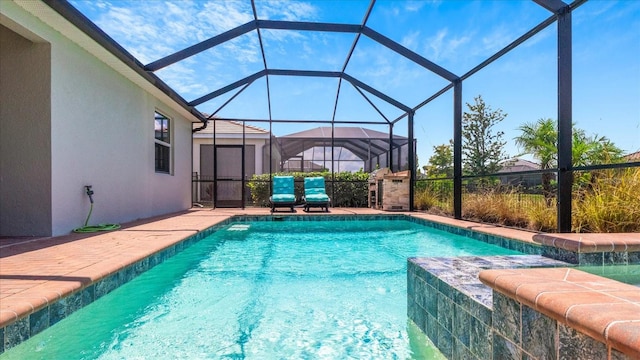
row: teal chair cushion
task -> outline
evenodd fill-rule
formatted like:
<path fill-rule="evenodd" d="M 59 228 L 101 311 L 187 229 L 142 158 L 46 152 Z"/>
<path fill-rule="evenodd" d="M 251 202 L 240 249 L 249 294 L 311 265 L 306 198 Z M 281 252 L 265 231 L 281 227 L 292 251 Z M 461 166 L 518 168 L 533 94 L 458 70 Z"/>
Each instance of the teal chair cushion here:
<path fill-rule="evenodd" d="M 312 189 L 307 189 L 305 190 L 305 194 L 306 196 L 320 194 L 326 194 L 326 193 L 324 188 L 310 188 Z"/>
<path fill-rule="evenodd" d="M 305 178 L 305 201 L 312 203 L 325 203 L 329 201 L 329 197 L 326 193 L 325 186 L 325 181 L 324 177 L 311 177 L 309 178 Z"/>
<path fill-rule="evenodd" d="M 276 203 L 280 203 L 284 202 L 288 203 L 293 202 L 296 200 L 295 195 L 291 194 L 274 194 L 271 198 L 272 201 Z"/>
<path fill-rule="evenodd" d="M 324 194 L 308 194 L 305 196 L 305 200 L 310 203 L 327 202 L 329 201 L 329 199 L 328 195 Z"/>
<path fill-rule="evenodd" d="M 305 184 L 304 182 L 305 191 L 305 195 L 307 194 L 322 193 L 326 193 L 325 186 L 325 181 L 324 177 L 308 177 L 310 178 L 305 178 Z"/>
<path fill-rule="evenodd" d="M 293 176 L 273 176 L 273 195 L 280 194 L 285 194 L 294 196 L 294 180 Z"/>

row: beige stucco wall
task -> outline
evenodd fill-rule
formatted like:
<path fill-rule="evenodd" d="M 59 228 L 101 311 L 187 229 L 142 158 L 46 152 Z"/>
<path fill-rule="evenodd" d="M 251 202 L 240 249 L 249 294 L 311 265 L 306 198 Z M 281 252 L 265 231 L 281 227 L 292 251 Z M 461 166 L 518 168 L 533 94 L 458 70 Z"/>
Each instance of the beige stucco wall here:
<path fill-rule="evenodd" d="M 50 45 L 45 43 L 35 43 L 0 25 L 0 236 L 22 235 L 27 236 L 49 236 L 51 232 L 51 170 L 50 75 Z"/>
<path fill-rule="evenodd" d="M 50 122 L 42 125 L 50 127 L 50 142 L 48 154 L 51 164 L 49 198 L 51 221 L 51 233 L 55 235 L 64 234 L 83 224 L 89 210 L 89 202 L 84 190 L 85 185 L 93 185 L 95 203 L 90 224 L 124 222 L 185 209 L 191 207 L 191 121 L 175 109 L 176 105 L 161 101 L 70 40 L 12 2 L 2 2 L 3 24 L 9 19 L 13 27 L 18 26 L 31 31 L 51 46 Z M 157 109 L 172 119 L 172 175 L 156 173 L 154 167 L 154 113 Z M 14 147 L 6 157 L 19 156 Z M 2 123 L 16 121 L 2 117 Z"/>
<path fill-rule="evenodd" d="M 245 145 L 255 145 L 255 174 L 262 174 L 263 164 L 263 157 L 262 153 L 264 145 L 266 144 L 268 139 L 245 138 Z M 213 144 L 213 139 L 211 135 L 207 136 L 200 136 L 196 134 L 193 140 L 193 171 L 200 173 L 200 145 L 204 144 L 211 145 Z M 226 136 L 231 136 L 228 138 L 216 138 L 216 145 L 242 145 L 242 137 L 231 137 L 235 135 L 231 134 Z M 221 137 L 225 136 L 224 134 L 218 135 Z M 241 162 L 241 159 L 237 160 Z"/>

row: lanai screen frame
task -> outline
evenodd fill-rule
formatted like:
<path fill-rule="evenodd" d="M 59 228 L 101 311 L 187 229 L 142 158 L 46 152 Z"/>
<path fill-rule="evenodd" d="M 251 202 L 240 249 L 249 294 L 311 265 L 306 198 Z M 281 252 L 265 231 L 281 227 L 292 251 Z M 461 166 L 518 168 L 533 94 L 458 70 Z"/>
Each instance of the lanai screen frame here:
<path fill-rule="evenodd" d="M 559 232 L 571 232 L 573 168 L 572 159 L 572 12 L 588 0 L 576 0 L 569 4 L 559 0 L 531 0 L 552 13 L 548 18 L 463 75 L 458 76 L 370 28 L 366 24 L 376 1 L 371 0 L 363 20 L 360 24 L 346 24 L 264 20 L 258 18 L 254 0 L 251 0 L 254 20 L 146 65 L 141 63 L 81 13 L 65 0 L 42 0 L 48 5 L 139 74 L 204 123 L 202 128 L 192 130 L 195 132 L 206 127 L 209 120 L 257 79 L 266 77 L 269 119 L 222 119 L 244 122 L 268 122 L 270 131 L 274 122 L 287 122 L 308 123 L 310 122 L 272 119 L 269 76 L 297 76 L 338 78 L 339 82 L 332 119 L 317 123 L 343 124 L 365 123 L 335 120 L 340 86 L 343 80 L 349 82 L 386 121 L 373 123 L 388 125 L 393 136 L 392 126 L 406 117 L 408 121 L 407 130 L 409 143 L 414 144 L 414 114 L 421 108 L 453 88 L 453 150 L 454 154 L 453 199 L 454 218 L 462 219 L 462 181 L 464 177 L 462 171 L 462 82 L 552 24 L 557 22 L 557 34 L 558 158 L 557 223 Z M 263 70 L 192 101 L 188 102 L 157 76 L 154 72 L 182 60 L 254 30 L 257 32 L 264 66 Z M 409 107 L 344 72 L 359 40 L 363 35 L 447 80 L 450 83 L 414 107 Z M 314 71 L 283 69 L 271 69 L 267 65 L 260 29 L 268 29 L 352 33 L 357 34 L 341 71 Z M 206 117 L 195 107 L 205 102 L 240 87 L 231 98 L 210 116 Z M 387 119 L 367 96 L 364 91 L 402 110 L 403 114 L 392 120 Z M 409 167 L 411 175 L 409 210 L 414 211 L 415 159 L 415 147 L 409 146 Z"/>
<path fill-rule="evenodd" d="M 409 145 L 408 138 L 394 134 L 392 139 L 389 134 L 375 130 L 359 126 L 357 127 L 319 127 L 279 137 L 277 141 L 280 147 L 281 163 L 302 154 L 303 159 L 306 151 L 316 148 L 332 148 L 331 143 L 339 148 L 345 149 L 360 160 L 333 159 L 338 162 L 338 173 L 340 168 L 340 162 L 346 161 L 350 162 L 355 161 L 363 163 L 362 169 L 366 172 L 371 172 L 378 165 L 388 167 L 387 163 L 391 162 L 391 166 L 399 170 L 404 170 L 403 165 L 408 166 L 407 162 L 401 161 L 402 148 Z M 327 162 L 326 151 L 322 151 L 323 159 L 312 159 L 312 161 L 322 161 L 324 168 Z M 397 151 L 397 159 L 389 151 L 389 147 Z M 383 154 L 385 161 L 381 165 L 380 158 Z M 335 164 L 331 164 L 331 168 L 335 173 Z"/>

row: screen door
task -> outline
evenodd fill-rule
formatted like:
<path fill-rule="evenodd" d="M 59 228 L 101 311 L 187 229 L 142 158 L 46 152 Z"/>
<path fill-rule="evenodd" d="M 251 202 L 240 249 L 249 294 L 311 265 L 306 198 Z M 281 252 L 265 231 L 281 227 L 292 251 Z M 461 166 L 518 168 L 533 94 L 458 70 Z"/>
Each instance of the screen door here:
<path fill-rule="evenodd" d="M 242 207 L 243 203 L 243 189 L 242 146 L 225 145 L 216 146 L 215 163 L 216 172 L 215 191 L 215 207 Z"/>

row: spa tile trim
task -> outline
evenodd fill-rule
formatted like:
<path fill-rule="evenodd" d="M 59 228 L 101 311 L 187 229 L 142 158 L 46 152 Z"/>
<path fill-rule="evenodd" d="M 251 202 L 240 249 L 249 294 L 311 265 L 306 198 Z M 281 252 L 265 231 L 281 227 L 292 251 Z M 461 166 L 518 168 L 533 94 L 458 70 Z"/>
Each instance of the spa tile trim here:
<path fill-rule="evenodd" d="M 528 307 L 602 343 L 610 350 L 616 350 L 632 358 L 640 358 L 640 288 L 570 268 L 547 268 L 543 269 L 521 269 L 487 270 L 480 272 L 479 279 L 499 293 L 521 304 L 523 308 Z"/>
<path fill-rule="evenodd" d="M 533 236 L 533 240 L 542 246 L 542 254 L 546 256 L 573 264 L 584 265 L 626 265 L 640 262 L 640 234 L 634 233 L 586 234 L 562 233 L 564 234 L 537 234 Z"/>

